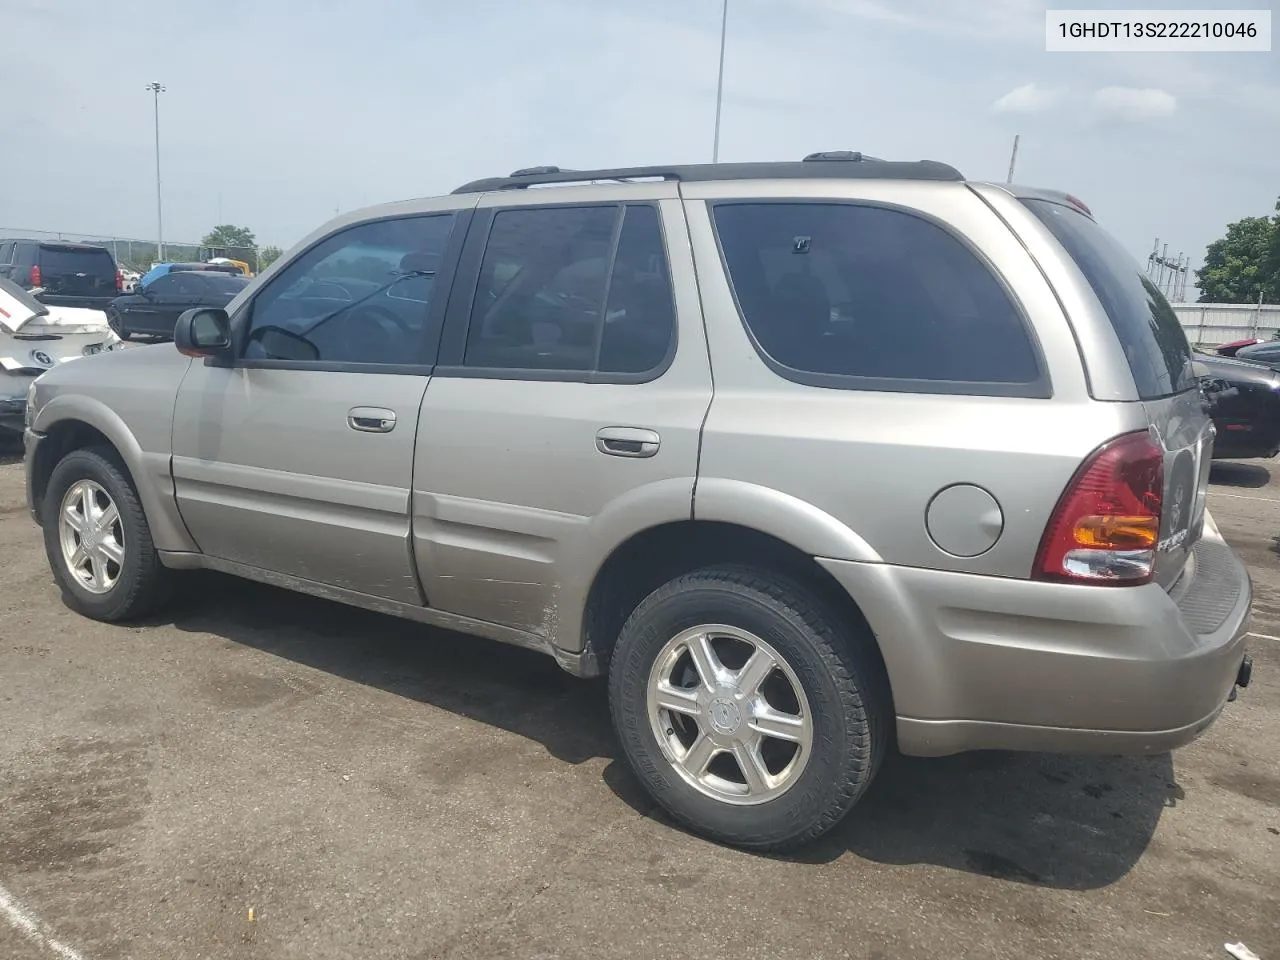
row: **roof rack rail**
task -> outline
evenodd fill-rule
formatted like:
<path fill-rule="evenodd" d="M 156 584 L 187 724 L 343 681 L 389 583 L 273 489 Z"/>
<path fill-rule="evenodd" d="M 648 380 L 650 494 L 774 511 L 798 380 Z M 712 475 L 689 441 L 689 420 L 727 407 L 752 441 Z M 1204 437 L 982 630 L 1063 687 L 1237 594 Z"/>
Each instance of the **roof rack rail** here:
<path fill-rule="evenodd" d="M 598 181 L 660 180 L 690 182 L 767 179 L 886 179 L 940 181 L 961 181 L 965 178 L 955 167 L 936 161 L 889 161 L 850 151 L 830 151 L 810 154 L 800 161 L 698 164 L 583 170 L 570 170 L 551 166 L 523 168 L 506 177 L 483 178 L 466 183 L 451 192 L 458 194 L 524 189 L 536 185 L 584 183 Z"/>
<path fill-rule="evenodd" d="M 559 166 L 535 166 L 519 169 L 512 172 L 509 177 L 513 178 L 533 176 L 547 174 L 552 174 L 575 171 L 564 171 Z"/>
<path fill-rule="evenodd" d="M 872 157 L 859 151 L 825 151 L 807 154 L 803 159 L 804 162 L 827 161 L 844 161 L 861 162 L 865 161 L 878 162 L 885 162 L 880 158 Z"/>

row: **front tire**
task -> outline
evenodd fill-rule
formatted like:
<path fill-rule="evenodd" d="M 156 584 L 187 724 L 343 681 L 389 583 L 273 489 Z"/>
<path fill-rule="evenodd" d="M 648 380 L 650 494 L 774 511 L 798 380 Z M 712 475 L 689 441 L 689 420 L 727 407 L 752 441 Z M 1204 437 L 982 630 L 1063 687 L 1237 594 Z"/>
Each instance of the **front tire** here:
<path fill-rule="evenodd" d="M 809 843 L 838 824 L 871 783 L 891 735 L 892 713 L 883 676 L 864 628 L 843 622 L 800 583 L 754 569 L 725 566 L 705 569 L 677 578 L 652 593 L 632 613 L 619 635 L 609 674 L 610 700 L 615 729 L 631 766 L 652 797 L 676 819 L 709 838 L 750 850 L 783 850 Z"/>
<path fill-rule="evenodd" d="M 52 470 L 40 513 L 47 555 L 53 573 L 71 609 L 98 621 L 112 622 L 133 619 L 153 612 L 167 599 L 172 575 L 160 562 L 137 492 L 110 449 L 80 449 L 67 454 Z"/>

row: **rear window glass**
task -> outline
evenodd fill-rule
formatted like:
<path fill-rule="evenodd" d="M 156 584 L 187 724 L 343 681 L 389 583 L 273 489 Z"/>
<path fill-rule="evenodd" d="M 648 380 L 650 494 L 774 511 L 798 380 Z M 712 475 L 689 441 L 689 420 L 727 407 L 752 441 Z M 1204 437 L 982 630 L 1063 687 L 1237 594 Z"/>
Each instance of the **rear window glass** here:
<path fill-rule="evenodd" d="M 64 247 L 42 246 L 39 252 L 39 265 L 42 271 L 51 274 L 67 274 L 82 273 L 114 276 L 115 265 L 109 252 L 105 250 L 80 249 Z"/>
<path fill-rule="evenodd" d="M 1053 234 L 1079 267 L 1102 305 L 1120 341 L 1141 399 L 1153 399 L 1189 390 L 1198 384 L 1192 368 L 1192 354 L 1186 335 L 1163 294 L 1148 280 L 1135 260 L 1092 219 L 1066 205 L 1046 200 L 1029 199 L 1022 201 Z"/>
<path fill-rule="evenodd" d="M 1018 309 L 996 276 L 960 240 L 929 220 L 898 210 L 851 203 L 717 203 L 713 208 L 716 230 L 742 316 L 760 349 L 787 378 L 827 386 L 906 391 L 1039 396 L 1046 392 L 1036 351 Z"/>
<path fill-rule="evenodd" d="M 237 293 L 249 283 L 247 278 L 209 272 L 195 275 L 205 290 L 211 290 L 217 293 L 232 294 Z"/>

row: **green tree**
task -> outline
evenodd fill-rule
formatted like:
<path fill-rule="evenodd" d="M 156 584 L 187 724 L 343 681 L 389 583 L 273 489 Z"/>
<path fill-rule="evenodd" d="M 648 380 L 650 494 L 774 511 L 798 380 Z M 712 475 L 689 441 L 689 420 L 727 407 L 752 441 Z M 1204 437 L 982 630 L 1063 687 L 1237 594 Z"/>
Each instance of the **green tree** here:
<path fill-rule="evenodd" d="M 225 257 L 246 262 L 253 273 L 259 271 L 257 244 L 256 238 L 250 229 L 229 224 L 223 224 L 217 226 L 202 239 L 203 256 L 199 259 L 218 257 Z"/>
<path fill-rule="evenodd" d="M 1239 303 L 1258 303 L 1260 295 L 1264 301 L 1280 299 L 1280 201 L 1277 201 L 1275 217 L 1248 217 L 1228 225 L 1225 237 L 1208 245 L 1204 266 L 1195 272 L 1201 293 L 1200 302 Z"/>
<path fill-rule="evenodd" d="M 252 231 L 246 227 L 241 227 L 228 224 L 214 226 L 212 231 L 204 236 L 201 243 L 207 247 L 223 249 L 230 248 L 256 248 L 256 240 Z"/>
<path fill-rule="evenodd" d="M 260 249 L 258 253 L 259 269 L 263 271 L 282 255 L 283 251 L 280 247 L 273 245 L 268 245 Z"/>

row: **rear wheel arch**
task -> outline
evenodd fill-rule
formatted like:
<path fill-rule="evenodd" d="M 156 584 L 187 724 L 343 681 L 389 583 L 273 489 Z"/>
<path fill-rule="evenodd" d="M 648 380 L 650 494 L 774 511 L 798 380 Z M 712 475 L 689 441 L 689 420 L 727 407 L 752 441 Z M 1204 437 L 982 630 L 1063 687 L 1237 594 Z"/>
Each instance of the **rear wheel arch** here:
<path fill-rule="evenodd" d="M 698 570 L 730 564 L 793 583 L 809 593 L 836 617 L 853 625 L 851 636 L 868 642 L 886 692 L 892 702 L 892 690 L 879 641 L 860 607 L 839 582 L 810 555 L 790 542 L 747 526 L 716 521 L 686 520 L 658 525 L 639 532 L 617 546 L 598 568 L 589 588 L 582 618 L 581 648 L 587 661 L 595 664 L 597 672 L 606 673 L 618 635 L 629 616 L 647 596 L 668 582 Z"/>

